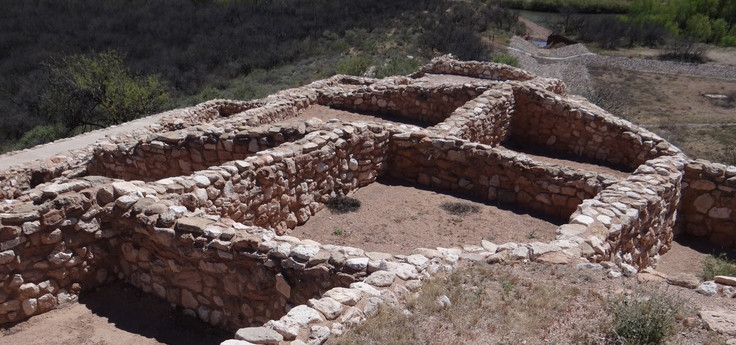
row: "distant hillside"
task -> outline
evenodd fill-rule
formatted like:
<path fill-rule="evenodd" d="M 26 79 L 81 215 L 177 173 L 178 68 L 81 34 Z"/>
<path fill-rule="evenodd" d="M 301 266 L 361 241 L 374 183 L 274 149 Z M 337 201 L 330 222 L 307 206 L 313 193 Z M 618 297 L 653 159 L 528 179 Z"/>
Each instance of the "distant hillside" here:
<path fill-rule="evenodd" d="M 391 1 L 371 0 L 195 1 L 132 1 L 37 0 L 33 1 L 3 1 L 3 10 L 0 14 L 0 128 L 0 152 L 22 148 L 169 108 L 187 105 L 214 98 L 250 99 L 264 96 L 276 90 L 305 83 L 336 73 L 362 73 L 368 66 L 375 65 L 377 74 L 407 73 L 435 54 L 451 52 L 465 59 L 489 59 L 491 53 L 487 37 L 517 30 L 517 15 L 512 11 L 478 1 L 463 2 L 436 0 Z"/>

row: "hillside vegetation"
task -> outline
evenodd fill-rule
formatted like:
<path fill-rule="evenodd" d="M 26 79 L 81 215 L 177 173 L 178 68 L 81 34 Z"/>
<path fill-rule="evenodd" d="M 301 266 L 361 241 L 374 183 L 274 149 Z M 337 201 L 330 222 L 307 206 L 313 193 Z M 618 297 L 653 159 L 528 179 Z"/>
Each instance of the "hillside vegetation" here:
<path fill-rule="evenodd" d="M 408 73 L 436 54 L 451 52 L 464 59 L 488 60 L 492 57 L 490 48 L 483 36 L 517 31 L 517 14 L 507 9 L 478 1 L 461 2 L 438 0 L 391 1 L 309 0 L 252 1 L 160 0 L 153 1 L 131 0 L 87 1 L 81 0 L 31 0 L 27 1 L 2 1 L 3 10 L 0 14 L 0 120 L 0 152 L 22 148 L 157 112 L 163 109 L 190 105 L 213 98 L 251 99 L 261 97 L 280 89 L 299 85 L 340 72 L 361 74 L 370 66 L 376 66 L 377 76 Z"/>

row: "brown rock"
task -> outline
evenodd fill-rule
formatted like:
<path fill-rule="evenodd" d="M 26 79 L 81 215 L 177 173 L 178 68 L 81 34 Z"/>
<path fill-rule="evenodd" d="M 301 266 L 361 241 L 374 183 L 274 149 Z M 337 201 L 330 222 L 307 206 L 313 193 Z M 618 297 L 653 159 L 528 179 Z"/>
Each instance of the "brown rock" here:
<path fill-rule="evenodd" d="M 704 310 L 699 312 L 700 317 L 706 324 L 709 329 L 718 333 L 732 336 L 736 336 L 736 311 L 720 309 L 718 310 Z"/>
<path fill-rule="evenodd" d="M 54 226 L 58 225 L 63 220 L 63 216 L 61 212 L 57 209 L 53 209 L 46 213 L 42 216 L 42 222 L 43 224 L 51 227 Z"/>
<path fill-rule="evenodd" d="M 653 274 L 645 272 L 641 272 L 636 275 L 637 279 L 640 283 L 651 282 L 662 282 L 666 280 L 663 277 Z"/>
<path fill-rule="evenodd" d="M 715 275 L 714 280 L 716 283 L 730 286 L 736 286 L 736 277 L 728 276 L 716 276 Z"/>
<path fill-rule="evenodd" d="M 700 284 L 700 280 L 692 274 L 680 273 L 676 274 L 667 276 L 667 284 L 693 289 L 697 288 Z"/>
<path fill-rule="evenodd" d="M 534 260 L 537 262 L 551 264 L 568 264 L 572 262 L 574 258 L 571 256 L 566 254 L 561 251 L 552 251 L 554 252 L 549 252 L 541 255 Z"/>
<path fill-rule="evenodd" d="M 179 231 L 199 234 L 203 234 L 205 232 L 205 228 L 209 225 L 215 223 L 215 221 L 206 218 L 198 217 L 184 217 L 186 218 L 181 218 L 176 221 L 175 229 Z"/>

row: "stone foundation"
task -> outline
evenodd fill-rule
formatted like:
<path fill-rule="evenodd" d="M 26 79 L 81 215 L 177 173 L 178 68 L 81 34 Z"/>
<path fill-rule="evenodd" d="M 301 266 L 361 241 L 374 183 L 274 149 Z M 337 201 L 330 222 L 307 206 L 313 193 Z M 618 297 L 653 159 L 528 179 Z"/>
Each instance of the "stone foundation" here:
<path fill-rule="evenodd" d="M 685 233 L 699 237 L 707 238 L 714 246 L 721 248 L 736 248 L 736 166 L 728 166 L 707 161 L 687 161 L 683 182 L 682 199 L 680 209 L 680 225 Z"/>
<path fill-rule="evenodd" d="M 239 329 L 238 337 L 245 340 L 251 332 L 266 332 L 293 345 L 322 340 L 375 314 L 378 305 L 398 303 L 409 291 L 419 289 L 424 278 L 464 261 L 540 260 L 550 255 L 567 260 L 609 261 L 635 270 L 656 264 L 657 258 L 670 248 L 677 220 L 687 232 L 729 245 L 734 244 L 733 183 L 736 169 L 708 162 L 689 161 L 678 149 L 652 133 L 614 117 L 586 101 L 566 96 L 563 83 L 497 64 L 457 61 L 445 57 L 434 60 L 413 78 L 401 77 L 382 80 L 337 76 L 251 102 L 215 101 L 171 113 L 146 130 L 107 139 L 86 149 L 0 172 L 3 202 L 0 208 L 0 324 L 18 322 L 76 298 L 77 293 L 120 278 L 181 308 L 186 313 L 226 329 L 265 325 L 256 329 Z M 569 223 L 558 227 L 556 240 L 549 243 L 468 244 L 462 248 L 419 248 L 410 256 L 365 252 L 361 249 L 328 245 L 286 236 L 291 228 L 308 221 L 330 196 L 348 194 L 386 174 L 414 183 L 494 202 L 516 205 Z M 277 123 L 294 117 L 313 104 L 394 116 L 425 124 L 427 128 L 381 123 L 327 121 Z M 558 154 L 626 168 L 634 173 L 624 178 L 537 161 L 527 155 L 497 146 L 507 143 L 545 148 Z M 471 83 L 431 82 L 442 73 L 475 77 Z"/>

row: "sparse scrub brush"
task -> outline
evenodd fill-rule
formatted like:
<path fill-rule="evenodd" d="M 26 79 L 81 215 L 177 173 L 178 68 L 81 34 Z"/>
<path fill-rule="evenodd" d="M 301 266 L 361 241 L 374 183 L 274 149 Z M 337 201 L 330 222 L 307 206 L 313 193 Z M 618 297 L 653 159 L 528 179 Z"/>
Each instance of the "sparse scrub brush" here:
<path fill-rule="evenodd" d="M 683 303 L 676 297 L 668 296 L 665 291 L 656 291 L 646 295 L 638 293 L 631 296 L 620 297 L 613 300 L 609 307 L 609 312 L 612 317 L 612 327 L 610 337 L 613 342 L 623 345 L 654 345 L 661 344 L 675 332 L 676 318 L 682 307 Z"/>
<path fill-rule="evenodd" d="M 718 256 L 708 255 L 705 259 L 703 267 L 703 278 L 706 280 L 713 280 L 715 276 L 719 275 L 730 276 L 736 276 L 736 262 L 730 260 L 723 254 Z"/>
<path fill-rule="evenodd" d="M 328 199 L 326 203 L 327 208 L 333 212 L 338 214 L 342 214 L 356 211 L 361 207 L 361 202 L 357 199 L 345 196 L 336 196 Z"/>

